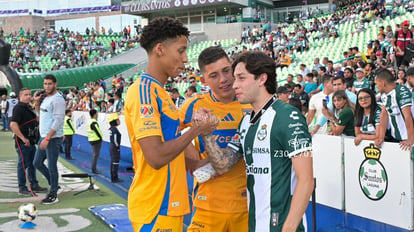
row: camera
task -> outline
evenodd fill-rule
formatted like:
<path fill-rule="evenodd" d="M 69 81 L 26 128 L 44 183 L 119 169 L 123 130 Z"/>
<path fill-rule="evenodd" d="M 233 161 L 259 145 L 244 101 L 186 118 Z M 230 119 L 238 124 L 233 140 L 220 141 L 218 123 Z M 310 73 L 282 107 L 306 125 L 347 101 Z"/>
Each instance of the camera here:
<path fill-rule="evenodd" d="M 36 92 L 36 96 L 41 96 L 45 94 L 46 93 L 45 90 L 40 90 Z"/>

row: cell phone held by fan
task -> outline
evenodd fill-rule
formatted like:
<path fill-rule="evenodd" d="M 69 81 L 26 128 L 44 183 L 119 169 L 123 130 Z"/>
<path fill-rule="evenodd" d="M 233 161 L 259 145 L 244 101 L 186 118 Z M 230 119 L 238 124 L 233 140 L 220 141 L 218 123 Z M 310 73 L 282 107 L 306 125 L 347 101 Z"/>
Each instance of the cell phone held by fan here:
<path fill-rule="evenodd" d="M 327 109 L 328 109 L 327 102 L 327 100 L 325 99 L 323 99 L 322 102 L 324 108 Z"/>

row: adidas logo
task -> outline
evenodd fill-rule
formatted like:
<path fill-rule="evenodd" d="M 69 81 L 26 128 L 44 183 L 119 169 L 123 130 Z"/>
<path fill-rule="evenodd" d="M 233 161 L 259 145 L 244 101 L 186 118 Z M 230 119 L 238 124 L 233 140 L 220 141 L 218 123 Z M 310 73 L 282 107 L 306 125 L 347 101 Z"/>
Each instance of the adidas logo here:
<path fill-rule="evenodd" d="M 223 121 L 235 121 L 234 117 L 230 114 L 232 113 L 228 113 L 223 119 L 220 120 Z"/>

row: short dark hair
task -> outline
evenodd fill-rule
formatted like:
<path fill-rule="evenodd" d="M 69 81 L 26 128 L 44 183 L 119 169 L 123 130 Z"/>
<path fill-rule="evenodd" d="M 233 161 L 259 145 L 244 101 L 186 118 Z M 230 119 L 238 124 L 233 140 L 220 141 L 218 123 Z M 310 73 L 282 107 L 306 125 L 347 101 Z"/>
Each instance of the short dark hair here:
<path fill-rule="evenodd" d="M 297 108 L 301 113 L 302 111 L 302 106 L 301 101 L 297 98 L 290 98 L 288 103 L 293 106 Z"/>
<path fill-rule="evenodd" d="M 49 74 L 45 76 L 44 79 L 45 80 L 50 80 L 54 83 L 58 82 L 57 81 L 55 76 L 51 74 Z"/>
<path fill-rule="evenodd" d="M 331 81 L 332 77 L 331 75 L 326 74 L 323 76 L 322 83 L 324 84 Z"/>
<path fill-rule="evenodd" d="M 382 80 L 383 80 L 388 83 L 393 83 L 395 80 L 394 76 L 391 71 L 390 71 L 387 69 L 382 68 L 378 70 L 377 70 L 376 74 L 376 78 Z"/>
<path fill-rule="evenodd" d="M 111 97 L 108 101 L 108 103 L 110 103 L 114 104 L 114 99 L 112 98 Z"/>
<path fill-rule="evenodd" d="M 342 76 L 335 76 L 334 78 L 333 76 L 332 82 L 337 80 L 341 80 L 343 84 L 344 82 L 345 84 L 345 78 Z"/>
<path fill-rule="evenodd" d="M 311 71 L 310 73 L 307 73 L 306 76 L 312 78 L 314 77 L 314 75 Z"/>
<path fill-rule="evenodd" d="M 95 115 L 97 114 L 97 110 L 95 109 L 91 109 L 89 112 L 89 114 L 91 118 Z"/>
<path fill-rule="evenodd" d="M 325 69 L 327 68 L 323 66 L 318 69 L 321 71 L 326 72 L 327 70 Z"/>
<path fill-rule="evenodd" d="M 197 93 L 197 90 L 195 86 L 189 86 L 187 89 L 187 91 L 190 90 L 195 93 Z"/>
<path fill-rule="evenodd" d="M 168 17 L 160 17 L 152 20 L 148 25 L 144 27 L 139 41 L 142 47 L 149 53 L 154 48 L 156 44 L 163 42 L 170 39 L 176 39 L 180 36 L 185 36 L 188 38 L 189 34 L 189 30 L 179 21 L 175 19 Z"/>
<path fill-rule="evenodd" d="M 212 46 L 203 50 L 200 54 L 198 58 L 198 65 L 202 73 L 205 71 L 205 66 L 209 64 L 213 63 L 222 58 L 226 58 L 230 63 L 230 61 L 226 53 L 221 47 L 216 46 Z"/>
<path fill-rule="evenodd" d="M 179 93 L 178 89 L 176 88 L 172 88 L 171 91 L 171 93 Z"/>
<path fill-rule="evenodd" d="M 71 112 L 71 110 L 70 109 L 66 109 L 65 111 L 65 115 Z"/>
<path fill-rule="evenodd" d="M 29 89 L 24 87 L 19 90 L 19 95 L 22 94 L 23 91 L 31 90 Z"/>
<path fill-rule="evenodd" d="M 233 72 L 238 63 L 244 63 L 247 71 L 255 76 L 255 80 L 262 74 L 267 74 L 267 79 L 265 83 L 266 90 L 270 94 L 276 94 L 277 82 L 276 66 L 274 60 L 264 53 L 262 52 L 249 52 L 251 51 L 243 53 L 235 59 L 232 65 Z"/>

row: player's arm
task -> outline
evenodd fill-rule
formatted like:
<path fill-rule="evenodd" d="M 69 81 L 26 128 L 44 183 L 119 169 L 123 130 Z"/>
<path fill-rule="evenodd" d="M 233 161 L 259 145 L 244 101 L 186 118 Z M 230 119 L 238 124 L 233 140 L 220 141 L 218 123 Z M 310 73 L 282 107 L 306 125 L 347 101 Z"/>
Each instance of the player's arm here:
<path fill-rule="evenodd" d="M 211 165 L 213 166 L 217 173 L 219 175 L 223 174 L 230 170 L 243 156 L 242 154 L 235 150 L 230 147 L 229 146 L 222 150 L 218 145 L 215 140 L 214 136 L 211 134 L 203 136 L 203 138 L 204 143 Z"/>
<path fill-rule="evenodd" d="M 297 182 L 295 190 L 293 194 L 291 204 L 288 215 L 284 224 L 282 231 L 296 231 L 297 228 L 304 214 L 309 202 L 310 197 L 314 188 L 313 170 L 312 161 L 312 155 L 311 151 L 307 151 L 292 158 L 292 164 L 296 174 L 297 178 Z"/>
<path fill-rule="evenodd" d="M 308 112 L 306 119 L 307 121 L 308 126 L 312 121 L 315 115 L 316 110 L 312 109 L 311 108 Z"/>
<path fill-rule="evenodd" d="M 163 142 L 161 139 L 161 136 L 150 136 L 139 139 L 138 141 L 146 160 L 150 166 L 155 169 L 159 169 L 166 165 L 178 156 L 191 142 L 196 136 L 198 136 L 200 131 L 213 131 L 207 126 L 192 126 L 187 132 L 183 134 L 179 137 L 175 139 Z"/>
<path fill-rule="evenodd" d="M 384 105 L 382 108 L 380 116 L 380 123 L 378 127 L 376 128 L 378 136 L 376 140 L 375 139 L 375 144 L 379 149 L 384 141 L 385 135 L 387 129 L 388 117 L 388 113 Z"/>
<path fill-rule="evenodd" d="M 411 105 L 407 105 L 409 106 L 406 106 L 401 109 L 404 116 L 405 121 L 405 125 L 407 130 L 408 137 L 407 140 L 401 141 L 400 144 L 400 148 L 404 150 L 410 150 L 412 145 L 414 144 L 414 133 L 413 120 L 411 112 Z"/>

